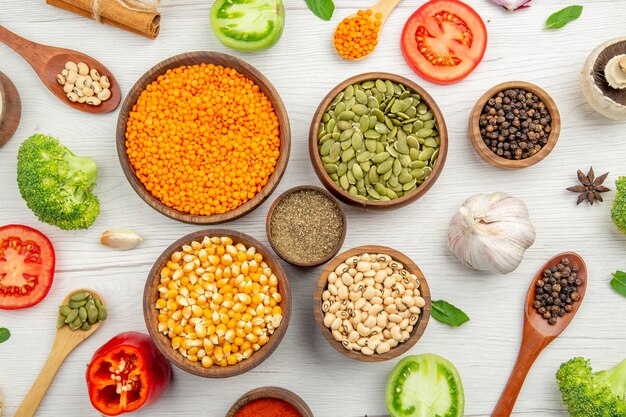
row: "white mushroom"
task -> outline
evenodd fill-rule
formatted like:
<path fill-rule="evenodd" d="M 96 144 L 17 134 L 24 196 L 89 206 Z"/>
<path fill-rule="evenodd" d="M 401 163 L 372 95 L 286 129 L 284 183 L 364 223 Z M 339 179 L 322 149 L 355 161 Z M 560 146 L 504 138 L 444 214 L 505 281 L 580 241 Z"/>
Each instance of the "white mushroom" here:
<path fill-rule="evenodd" d="M 581 84 L 584 96 L 592 107 L 598 112 L 608 118 L 616 120 L 626 120 L 626 36 L 606 42 L 595 49 L 589 56 L 584 65 L 581 75 Z"/>

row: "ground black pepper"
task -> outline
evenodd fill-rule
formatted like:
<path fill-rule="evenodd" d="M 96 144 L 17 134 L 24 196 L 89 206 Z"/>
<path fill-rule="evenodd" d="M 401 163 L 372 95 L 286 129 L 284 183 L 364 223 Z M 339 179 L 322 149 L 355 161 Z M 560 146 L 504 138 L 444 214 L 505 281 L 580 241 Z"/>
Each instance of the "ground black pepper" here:
<path fill-rule="evenodd" d="M 286 196 L 276 204 L 270 219 L 270 233 L 273 244 L 282 257 L 300 264 L 311 264 L 319 262 L 332 255 L 338 250 L 343 236 L 344 222 L 344 217 L 338 204 L 333 198 L 318 191 L 309 189 L 296 191 Z"/>
<path fill-rule="evenodd" d="M 542 276 L 536 283 L 535 299 L 533 306 L 537 311 L 541 315 L 553 326 L 557 323 L 558 317 L 562 317 L 573 310 L 572 304 L 580 300 L 580 296 L 577 290 L 579 286 L 583 284 L 582 280 L 577 276 L 579 269 L 579 265 L 570 265 L 569 259 L 563 258 L 558 265 L 543 271 Z"/>
<path fill-rule="evenodd" d="M 479 121 L 480 132 L 484 142 L 490 150 L 500 157 L 519 160 L 528 158 L 536 154 L 547 144 L 551 129 L 552 120 L 546 105 L 535 94 L 523 89 L 507 89 L 488 100 L 482 111 Z"/>

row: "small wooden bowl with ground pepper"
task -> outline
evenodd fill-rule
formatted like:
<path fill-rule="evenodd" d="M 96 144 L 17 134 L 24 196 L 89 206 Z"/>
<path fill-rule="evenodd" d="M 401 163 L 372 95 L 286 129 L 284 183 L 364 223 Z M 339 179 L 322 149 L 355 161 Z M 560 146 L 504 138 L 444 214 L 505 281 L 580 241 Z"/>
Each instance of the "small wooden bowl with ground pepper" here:
<path fill-rule="evenodd" d="M 529 167 L 541 161 L 553 150 L 560 136 L 561 124 L 559 111 L 554 101 L 548 93 L 539 87 L 531 83 L 520 81 L 512 81 L 497 85 L 487 91 L 476 103 L 471 113 L 468 128 L 472 146 L 477 154 L 485 161 L 495 167 L 506 169 L 516 169 Z M 505 93 L 510 90 L 524 90 L 533 96 L 521 100 L 533 99 L 533 104 L 537 104 L 534 97 L 538 98 L 540 104 L 547 112 L 548 118 L 541 116 L 536 124 L 539 134 L 528 129 L 532 126 L 523 126 L 527 119 L 519 118 L 520 107 L 513 106 L 511 110 L 504 107 L 511 103 L 502 102 L 503 98 L 498 98 L 498 93 Z M 523 143 L 525 155 L 527 146 L 533 146 L 531 142 L 525 139 L 529 132 L 542 136 L 537 141 L 542 148 L 535 153 L 522 159 L 509 159 L 494 152 L 484 139 L 500 142 L 507 148 L 502 148 L 502 152 L 512 153 L 517 151 L 512 147 L 519 148 L 517 152 L 522 151 L 518 144 Z M 517 105 L 525 105 L 516 97 L 505 96 L 506 101 L 511 100 Z M 488 129 L 493 131 L 484 133 L 496 135 L 493 139 L 483 138 L 482 129 Z M 517 135 L 513 142 L 503 139 L 502 131 L 510 135 Z M 481 126 L 482 117 L 493 117 L 495 123 L 491 124 L 489 120 L 485 118 L 485 126 Z M 484 116 L 486 105 L 490 108 Z M 505 124 L 502 124 L 497 120 L 501 120 Z M 544 131 L 547 126 L 549 132 Z M 540 142 L 545 140 L 545 144 Z M 489 114 L 490 110 L 493 114 Z"/>
<path fill-rule="evenodd" d="M 296 394 L 286 389 L 277 387 L 261 387 L 250 391 L 243 395 L 235 402 L 226 415 L 226 417 L 275 417 L 278 415 L 286 417 L 314 417 L 313 413 L 303 399 Z M 262 401 L 266 404 L 259 405 L 263 412 L 259 412 L 253 404 L 257 401 Z M 246 410 L 247 406 L 251 408 Z"/>
<path fill-rule="evenodd" d="M 269 210 L 266 221 L 266 231 L 268 240 L 273 249 L 282 259 L 297 266 L 308 267 L 316 266 L 325 263 L 337 254 L 343 244 L 346 234 L 347 225 L 345 213 L 338 201 L 328 192 L 318 187 L 312 186 L 299 186 L 290 189 L 281 194 L 272 204 Z"/>
<path fill-rule="evenodd" d="M 407 78 L 389 73 L 371 72 L 354 76 L 340 83 L 327 94 L 317 108 L 311 123 L 309 133 L 309 153 L 314 170 L 322 183 L 333 195 L 344 203 L 365 209 L 382 210 L 398 208 L 409 204 L 420 198 L 434 185 L 445 164 L 448 147 L 448 134 L 443 114 L 432 97 L 420 86 Z M 342 163 L 353 164 L 353 159 L 358 162 L 359 168 L 352 168 L 344 174 L 349 180 L 342 185 L 340 176 L 336 180 L 332 176 L 342 171 Z M 377 172 L 374 184 L 360 184 L 357 175 L 368 175 L 372 169 Z M 345 118 L 335 122 L 327 120 L 331 107 L 344 115 L 336 115 L 336 119 Z M 379 93 L 384 89 L 388 92 L 394 83 L 403 89 L 393 93 Z M 370 117 L 370 125 L 366 126 L 360 121 L 366 115 Z M 348 140 L 346 131 L 351 131 L 358 136 Z M 329 123 L 335 123 L 330 132 L 322 132 L 322 128 L 329 129 Z M 334 142 L 329 151 L 323 142 Z M 362 93 L 356 93 L 353 86 L 358 84 Z M 337 110 L 339 106 L 352 109 L 344 111 Z M 339 125 L 348 123 L 352 125 L 345 129 Z M 403 131 L 404 126 L 415 128 L 410 131 Z M 385 178 L 389 171 L 395 179 Z M 414 98 L 413 103 L 402 102 Z M 344 100 L 348 91 L 351 98 Z M 352 146 L 342 147 L 350 141 Z M 402 188 L 406 183 L 413 187 Z M 346 120 L 352 112 L 353 119 Z M 400 140 L 404 143 L 398 147 Z"/>
<path fill-rule="evenodd" d="M 227 229 L 207 229 L 191 233 L 175 241 L 159 256 L 148 275 L 144 289 L 143 306 L 144 319 L 149 333 L 159 350 L 172 364 L 189 373 L 208 378 L 226 378 L 242 374 L 256 367 L 269 357 L 279 345 L 285 335 L 291 314 L 292 301 L 289 281 L 277 258 L 257 240 L 243 233 Z M 246 260 L 250 269 L 249 273 L 236 261 L 238 253 L 229 267 L 229 277 L 221 266 L 228 252 L 229 243 L 216 244 L 226 246 L 226 253 L 214 252 L 221 260 L 212 259 L 210 254 L 195 270 L 191 267 L 187 270 L 171 265 L 172 255 L 180 253 L 180 262 L 187 264 L 196 260 L 185 260 L 185 256 L 208 248 L 207 238 L 227 238 L 232 240 L 231 247 L 242 243 L 247 249 L 254 248 L 250 253 L 260 254 L 271 271 L 271 276 L 267 277 L 261 267 L 252 269 L 252 263 Z M 160 328 L 161 322 L 159 317 L 164 311 L 157 305 L 163 298 L 160 293 L 173 289 L 171 283 L 176 283 L 178 288 L 169 300 L 174 302 L 177 312 L 187 321 L 184 325 L 178 320 L 173 324 L 175 329 L 180 323 L 180 333 L 173 329 L 174 333 L 192 344 L 189 332 L 195 334 L 195 340 L 200 340 L 194 362 L 173 347 L 174 340 L 166 333 L 169 327 Z M 231 347 L 240 343 L 259 343 L 260 335 L 251 336 L 258 326 L 269 339 L 248 357 L 236 363 L 222 366 L 215 362 L 205 368 L 198 350 L 206 350 L 206 356 L 215 355 L 218 346 L 226 359 L 225 347 L 229 337 L 228 332 L 233 329 Z M 254 290 L 255 284 L 267 287 L 268 283 L 276 288 L 281 297 L 276 304 L 281 310 L 282 319 L 271 333 L 266 331 L 273 322 L 266 322 L 267 312 L 259 313 L 259 309 L 249 318 L 244 318 L 248 308 L 265 303 L 265 298 L 255 302 L 253 297 L 240 294 L 259 295 Z M 188 272 L 181 278 L 174 277 L 178 270 Z M 223 272 L 212 271 L 211 265 L 217 265 Z M 173 270 L 173 274 L 163 274 L 164 267 Z M 200 315 L 194 312 L 194 306 L 201 306 Z M 195 325 L 201 324 L 203 329 L 194 328 L 194 320 L 198 321 Z M 261 318 L 264 323 L 254 323 L 255 318 Z M 236 309 L 239 302 L 245 309 Z M 239 329 L 243 329 L 245 334 L 238 335 Z M 238 279 L 243 276 L 244 286 Z M 189 312 L 185 312 L 186 305 L 190 306 Z M 233 271 L 237 264 L 240 271 Z M 212 335 L 219 336 L 213 342 Z M 270 282 L 275 275 L 276 283 Z M 198 329 L 206 334 L 200 336 Z M 201 295 L 198 284 L 204 291 Z M 206 298 L 202 303 L 199 296 Z M 193 241 L 198 243 L 194 249 Z M 207 350 L 208 343 L 213 345 Z M 245 325 L 239 326 L 241 320 Z M 204 256 L 200 253 L 199 260 Z M 243 317 L 237 318 L 237 313 Z M 191 313 L 190 317 L 184 316 Z"/>
<path fill-rule="evenodd" d="M 290 125 L 286 109 L 277 91 L 263 74 L 245 61 L 232 56 L 216 52 L 197 51 L 177 55 L 160 62 L 144 74 L 134 85 L 123 103 L 118 117 L 116 139 L 118 157 L 125 175 L 133 189 L 148 205 L 164 215 L 183 222 L 198 224 L 216 224 L 234 220 L 252 211 L 268 198 L 281 180 L 288 162 L 290 150 Z M 236 94 L 246 94 L 245 100 L 262 99 L 263 109 L 268 109 L 263 96 L 267 98 L 275 114 L 279 132 L 270 139 L 265 138 L 268 129 L 273 130 L 272 119 L 264 118 L 268 113 L 259 114 L 240 108 L 233 108 L 237 102 L 216 86 L 214 90 L 207 90 L 209 82 L 203 78 L 189 77 L 170 96 L 159 98 L 159 102 L 183 103 L 186 107 L 155 111 L 153 102 L 149 111 L 146 104 L 138 108 L 138 100 L 149 100 L 150 94 L 145 88 L 162 79 L 169 70 L 176 72 L 182 67 L 196 65 L 220 66 L 237 71 L 255 85 L 250 89 L 243 81 Z M 134 162 L 127 153 L 129 141 L 127 134 L 136 135 L 137 124 L 141 125 L 148 142 L 131 150 Z M 174 202 L 178 197 L 193 194 L 203 192 L 201 198 L 195 199 L 193 207 Z M 274 146 L 276 135 L 278 143 L 278 154 L 275 165 L 264 168 L 259 163 L 277 157 L 268 150 L 268 144 Z M 229 123 L 228 133 L 220 135 L 213 132 L 207 122 Z M 139 177 L 140 171 L 143 179 L 168 177 L 163 183 L 152 183 L 150 191 Z M 183 174 L 191 177 L 172 188 L 171 181 Z M 252 162 L 247 156 L 252 153 L 251 146 L 262 154 Z M 228 105 L 218 104 L 212 100 L 219 95 Z M 238 78 L 225 71 L 223 75 L 211 74 L 212 79 L 220 76 Z M 161 128 L 163 120 L 171 121 L 171 129 Z M 183 136 L 188 129 L 194 130 L 192 138 Z M 153 166 L 150 173 L 142 172 L 146 165 Z M 191 167 L 190 160 L 204 159 Z M 216 147 L 224 150 L 214 157 Z M 228 211 L 216 211 L 215 205 Z M 169 166 L 171 160 L 177 161 L 177 165 Z M 246 119 L 237 118 L 236 111 Z M 167 190 L 165 199 L 159 195 Z M 241 144 L 242 150 L 233 147 Z M 247 184 L 254 179 L 254 185 Z M 193 75 L 198 76 L 198 70 Z"/>
<path fill-rule="evenodd" d="M 350 358 L 366 362 L 380 362 L 395 358 L 405 353 L 415 345 L 424 333 L 430 317 L 431 301 L 429 286 L 421 270 L 410 258 L 398 251 L 388 247 L 371 245 L 355 247 L 336 256 L 323 270 L 313 296 L 313 307 L 315 319 L 322 334 L 334 349 Z M 405 272 L 399 272 L 400 278 L 390 275 L 383 279 L 373 277 L 374 284 L 370 285 L 364 277 L 359 278 L 351 273 L 353 268 L 362 273 L 360 262 L 353 264 L 347 260 L 359 257 L 365 254 L 376 254 L 377 258 L 371 262 L 385 262 L 393 266 L 394 272 L 398 268 Z M 369 348 L 373 351 L 365 355 L 354 346 L 360 342 L 352 338 L 354 330 L 358 333 L 358 338 L 372 339 L 377 333 L 382 334 L 384 343 L 389 343 L 388 337 L 384 335 L 387 330 L 399 341 L 392 348 L 387 347 L 379 353 L 374 345 L 367 344 L 360 349 Z M 416 283 L 412 290 L 419 289 L 421 303 L 417 310 L 411 310 L 418 306 L 406 304 L 405 297 L 392 296 L 394 302 L 385 304 L 384 292 L 389 289 L 393 291 L 402 287 L 403 293 L 412 286 L 410 282 Z M 400 339 L 394 333 L 393 327 L 402 327 L 404 323 L 391 316 L 401 314 L 405 311 L 409 311 L 411 318 L 410 322 L 412 329 L 405 328 L 406 332 Z M 335 316 L 347 313 L 339 322 L 337 327 L 334 319 L 332 324 L 325 323 L 328 313 Z M 336 274 L 336 290 L 330 288 L 332 273 Z M 344 262 L 348 266 L 342 271 L 337 270 Z M 361 328 L 360 323 L 370 329 L 371 333 Z M 364 307 L 369 318 L 363 320 Z M 335 335 L 334 327 L 342 334 Z M 367 320 L 374 321 L 371 327 Z M 365 307 L 358 306 L 365 301 Z M 340 307 L 333 306 L 337 301 Z M 361 319 L 356 318 L 360 311 Z M 352 274 L 352 278 L 343 276 Z M 378 295 L 379 289 L 384 295 Z M 331 299 L 325 299 L 330 293 Z M 373 306 L 367 308 L 367 302 Z M 387 279 L 393 279 L 388 284 Z M 376 327 L 381 327 L 380 333 Z M 375 311 L 371 309 L 378 306 Z M 337 296 L 331 295 L 337 292 Z"/>

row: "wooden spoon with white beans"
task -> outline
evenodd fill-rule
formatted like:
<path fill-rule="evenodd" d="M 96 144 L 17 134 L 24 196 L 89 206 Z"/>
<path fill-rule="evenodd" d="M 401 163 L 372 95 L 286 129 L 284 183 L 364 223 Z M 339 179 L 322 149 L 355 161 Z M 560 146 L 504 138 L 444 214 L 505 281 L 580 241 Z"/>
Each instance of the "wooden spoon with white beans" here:
<path fill-rule="evenodd" d="M 73 331 L 67 324 L 57 329 L 56 337 L 50 353 L 46 362 L 38 377 L 33 384 L 17 411 L 14 417 L 33 417 L 37 410 L 56 374 L 68 355 L 82 342 L 99 329 L 102 322 L 98 320 L 89 326 L 89 330 L 82 330 L 80 329 Z M 61 305 L 69 304 L 71 295 L 81 292 L 87 292 L 104 307 L 104 301 L 101 295 L 90 289 L 77 289 L 66 296 Z"/>
<path fill-rule="evenodd" d="M 0 25 L 0 41 L 9 46 L 30 64 L 47 88 L 64 103 L 77 110 L 89 113 L 108 113 L 116 109 L 121 100 L 121 90 L 114 76 L 102 63 L 87 55 L 77 51 L 39 44 L 28 40 L 12 32 Z M 70 101 L 63 85 L 58 81 L 57 76 L 65 69 L 68 62 L 87 64 L 89 69 L 95 69 L 100 75 L 108 78 L 110 97 L 97 105 Z"/>

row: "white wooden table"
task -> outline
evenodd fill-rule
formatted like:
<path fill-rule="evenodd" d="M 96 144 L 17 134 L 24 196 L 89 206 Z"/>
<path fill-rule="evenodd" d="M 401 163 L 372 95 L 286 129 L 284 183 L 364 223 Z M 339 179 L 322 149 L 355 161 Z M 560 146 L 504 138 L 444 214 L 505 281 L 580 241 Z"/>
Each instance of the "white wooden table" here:
<path fill-rule="evenodd" d="M 399 38 L 404 22 L 423 1 L 404 1 L 387 21 L 378 49 L 368 58 L 357 63 L 340 60 L 333 50 L 330 35 L 341 18 L 372 3 L 339 0 L 332 22 L 323 22 L 310 13 L 303 0 L 286 0 L 286 26 L 281 40 L 271 49 L 257 53 L 243 53 L 227 49 L 214 38 L 209 25 L 210 0 L 162 0 L 162 32 L 154 42 L 45 5 L 43 0 L 1 0 L 0 24 L 35 41 L 81 50 L 102 61 L 114 72 L 125 94 L 148 68 L 171 55 L 194 50 L 215 50 L 232 54 L 251 62 L 271 80 L 286 104 L 292 126 L 292 150 L 288 169 L 274 196 L 295 185 L 319 183 L 308 160 L 307 133 L 315 107 L 331 87 L 349 76 L 368 71 L 390 71 L 416 80 L 435 97 L 447 120 L 451 146 L 444 171 L 433 189 L 415 204 L 390 213 L 366 213 L 347 207 L 348 231 L 344 249 L 363 244 L 386 244 L 406 253 L 420 266 L 429 282 L 434 299 L 447 299 L 467 312 L 472 321 L 456 330 L 432 320 L 412 354 L 437 353 L 456 363 L 464 381 L 467 417 L 489 416 L 511 371 L 521 337 L 522 303 L 532 276 L 547 259 L 560 251 L 575 250 L 585 257 L 589 267 L 589 291 L 579 313 L 567 331 L 542 354 L 529 374 L 513 416 L 566 416 L 553 376 L 561 362 L 578 355 L 591 358 L 596 369 L 609 368 L 626 356 L 626 300 L 613 292 L 608 285 L 613 270 L 626 268 L 626 236 L 619 233 L 609 218 L 614 192 L 608 193 L 604 204 L 575 206 L 576 196 L 564 189 L 576 183 L 576 170 L 593 166 L 599 174 L 610 170 L 609 187 L 619 174 L 626 175 L 626 125 L 601 118 L 584 102 L 577 75 L 588 53 L 603 41 L 622 35 L 626 9 L 617 5 L 624 0 L 586 0 L 581 19 L 556 32 L 541 30 L 548 15 L 573 2 L 569 0 L 534 0 L 532 8 L 509 14 L 485 0 L 469 0 L 486 22 L 490 40 L 484 61 L 465 81 L 445 87 L 423 81 L 407 66 L 400 53 Z M 175 239 L 200 227 L 176 222 L 152 210 L 132 190 L 120 169 L 114 143 L 117 112 L 97 117 L 67 108 L 45 89 L 27 63 L 5 46 L 0 44 L 0 69 L 13 80 L 21 94 L 23 109 L 21 125 L 11 142 L 0 150 L 0 224 L 19 223 L 36 227 L 51 238 L 57 253 L 55 282 L 47 298 L 34 308 L 14 312 L 0 311 L 0 327 L 9 327 L 13 337 L 0 346 L 0 388 L 5 398 L 5 415 L 12 416 L 43 365 L 54 338 L 57 306 L 65 294 L 78 287 L 91 287 L 101 292 L 109 304 L 109 321 L 67 358 L 36 415 L 44 417 L 98 416 L 89 403 L 84 376 L 85 368 L 95 350 L 114 335 L 127 330 L 146 331 L 141 309 L 143 284 L 155 258 Z M 385 413 L 384 386 L 395 361 L 375 364 L 352 361 L 333 350 L 317 330 L 312 313 L 312 293 L 321 268 L 306 270 L 284 265 L 292 284 L 294 311 L 285 340 L 268 360 L 248 374 L 226 380 L 206 380 L 175 370 L 172 386 L 156 405 L 135 413 L 139 416 L 223 416 L 240 394 L 263 385 L 281 385 L 303 396 L 317 417 L 350 417 Z M 519 171 L 503 172 L 489 166 L 473 152 L 467 134 L 467 118 L 475 100 L 494 84 L 518 78 L 541 85 L 554 97 L 564 121 L 560 141 L 550 156 L 539 165 Z M 15 179 L 17 150 L 23 139 L 38 131 L 58 137 L 77 154 L 94 157 L 99 165 L 98 193 L 103 210 L 93 227 L 87 231 L 65 232 L 38 221 L 20 198 Z M 506 277 L 473 272 L 463 267 L 446 248 L 447 224 L 461 203 L 475 192 L 506 191 L 526 201 L 537 229 L 537 239 L 518 269 Z M 109 227 L 132 227 L 146 238 L 138 250 L 122 253 L 100 246 L 98 236 Z M 252 213 L 227 225 L 266 242 L 264 222 L 271 199 Z"/>

